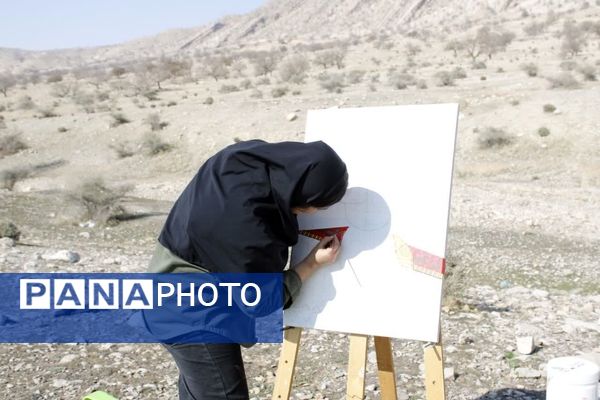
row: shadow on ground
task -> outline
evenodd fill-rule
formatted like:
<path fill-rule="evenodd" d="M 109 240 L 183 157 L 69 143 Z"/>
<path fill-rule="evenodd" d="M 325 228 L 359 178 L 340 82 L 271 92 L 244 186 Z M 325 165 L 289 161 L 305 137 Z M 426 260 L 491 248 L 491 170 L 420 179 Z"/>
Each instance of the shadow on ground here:
<path fill-rule="evenodd" d="M 482 396 L 476 398 L 476 400 L 496 400 L 503 399 L 538 400 L 546 400 L 546 392 L 544 391 L 522 389 L 504 388 L 497 390 L 490 391 Z"/>

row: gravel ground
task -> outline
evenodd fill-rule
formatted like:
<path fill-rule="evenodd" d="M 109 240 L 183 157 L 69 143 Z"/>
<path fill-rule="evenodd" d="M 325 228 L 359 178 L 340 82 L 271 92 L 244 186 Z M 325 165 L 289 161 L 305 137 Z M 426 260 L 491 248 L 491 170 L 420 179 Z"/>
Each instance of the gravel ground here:
<path fill-rule="evenodd" d="M 598 288 L 600 249 L 597 232 L 599 200 L 592 189 L 555 204 L 557 197 L 566 196 L 564 189 L 513 185 L 507 190 L 507 183 L 458 179 L 455 183 L 449 237 L 449 265 L 442 316 L 442 333 L 445 347 L 448 399 L 543 399 L 545 384 L 544 365 L 555 356 L 600 353 L 600 292 Z M 177 369 L 161 345 L 137 344 L 104 344 L 16 345 L 0 345 L 0 399 L 72 399 L 96 389 L 106 390 L 121 399 L 176 399 Z M 15 247 L 6 242 L 0 250 L 0 264 L 3 272 L 82 271 L 119 272 L 144 271 L 164 215 L 126 222 L 113 227 L 80 227 L 56 222 L 56 215 L 64 205 L 51 193 L 16 193 L 4 191 L 0 193 L 2 219 L 10 218 L 24 233 Z M 296 399 L 340 399 L 345 394 L 348 339 L 346 334 L 308 330 L 303 335 L 293 393 Z M 423 376 L 423 342 L 392 340 L 400 399 L 424 399 Z M 270 399 L 280 347 L 272 344 L 259 344 L 243 351 L 251 394 L 256 399 Z M 379 398 L 375 354 L 372 342 L 368 358 L 366 398 Z M 73 250 L 82 256 L 76 264 L 46 260 L 43 256 L 60 250 Z M 529 356 L 516 352 L 516 336 L 535 337 L 535 351 Z M 550 215 L 545 212 L 550 205 L 557 208 Z"/>

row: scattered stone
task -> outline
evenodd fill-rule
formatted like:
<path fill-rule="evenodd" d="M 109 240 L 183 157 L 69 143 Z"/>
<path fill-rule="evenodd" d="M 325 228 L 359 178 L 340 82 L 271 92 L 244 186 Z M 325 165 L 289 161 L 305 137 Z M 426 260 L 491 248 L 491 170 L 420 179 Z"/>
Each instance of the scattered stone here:
<path fill-rule="evenodd" d="M 73 361 L 78 358 L 78 355 L 74 354 L 68 354 L 64 356 L 63 356 L 59 362 L 59 364 L 67 364 Z"/>
<path fill-rule="evenodd" d="M 0 239 L 0 248 L 3 249 L 7 249 L 11 248 L 15 246 L 15 240 L 9 237 L 3 237 L 1 238 Z"/>
<path fill-rule="evenodd" d="M 296 113 L 289 113 L 286 118 L 287 118 L 287 120 L 291 122 L 296 120 L 298 117 Z"/>
<path fill-rule="evenodd" d="M 16 240 L 14 241 L 18 241 L 20 237 L 21 233 L 17 227 L 13 223 L 9 222 L 0 222 L 0 238 L 10 238 Z"/>
<path fill-rule="evenodd" d="M 370 384 L 365 387 L 366 391 L 374 392 L 374 391 L 378 389 L 377 385 L 375 384 Z"/>
<path fill-rule="evenodd" d="M 518 378 L 536 379 L 541 377 L 542 373 L 538 370 L 537 370 L 530 368 L 524 367 L 520 367 L 515 369 L 515 373 Z"/>
<path fill-rule="evenodd" d="M 517 337 L 516 341 L 517 343 L 517 351 L 521 354 L 525 355 L 529 355 L 533 353 L 535 349 L 535 344 L 533 336 L 520 336 L 522 337 Z"/>
<path fill-rule="evenodd" d="M 69 382 L 67 380 L 63 379 L 54 379 L 52 385 L 52 386 L 56 388 L 60 388 L 68 385 Z"/>
<path fill-rule="evenodd" d="M 80 259 L 80 255 L 74 251 L 66 250 L 61 250 L 56 253 L 42 256 L 43 259 L 49 261 L 62 261 L 72 263 L 77 263 Z"/>
<path fill-rule="evenodd" d="M 444 370 L 444 378 L 448 380 L 455 380 L 456 378 L 456 373 L 454 367 L 445 367 Z"/>

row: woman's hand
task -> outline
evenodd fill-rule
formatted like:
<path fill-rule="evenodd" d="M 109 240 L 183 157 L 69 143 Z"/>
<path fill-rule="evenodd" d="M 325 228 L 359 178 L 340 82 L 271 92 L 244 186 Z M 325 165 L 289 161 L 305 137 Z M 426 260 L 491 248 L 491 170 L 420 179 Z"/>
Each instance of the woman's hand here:
<path fill-rule="evenodd" d="M 293 268 L 298 274 L 303 282 L 319 268 L 331 264 L 335 262 L 340 251 L 341 245 L 339 240 L 335 234 L 324 238 L 315 246 L 303 261 Z"/>

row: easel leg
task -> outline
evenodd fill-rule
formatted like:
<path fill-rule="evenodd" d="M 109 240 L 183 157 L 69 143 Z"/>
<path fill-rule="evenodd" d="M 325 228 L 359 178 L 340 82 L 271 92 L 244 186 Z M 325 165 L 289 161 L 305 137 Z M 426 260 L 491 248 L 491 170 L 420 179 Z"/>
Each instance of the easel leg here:
<path fill-rule="evenodd" d="M 441 341 L 439 342 L 441 343 L 429 345 L 424 349 L 425 377 L 426 400 L 446 400 L 445 391 L 444 369 L 443 352 Z"/>
<path fill-rule="evenodd" d="M 374 338 L 378 369 L 378 374 L 381 391 L 381 400 L 396 400 L 397 398 L 396 378 L 394 369 L 393 358 L 391 343 L 391 339 L 388 337 L 383 337 L 375 336 Z"/>
<path fill-rule="evenodd" d="M 278 366 L 274 387 L 272 399 L 275 400 L 287 400 L 290 396 L 293 378 L 302 331 L 302 328 L 290 328 L 285 331 L 283 344 Z"/>
<path fill-rule="evenodd" d="M 353 400 L 360 399 L 364 399 L 366 363 L 367 359 L 368 336 L 364 335 L 351 334 L 350 336 L 348 372 L 347 381 L 347 391 L 346 398 Z"/>

